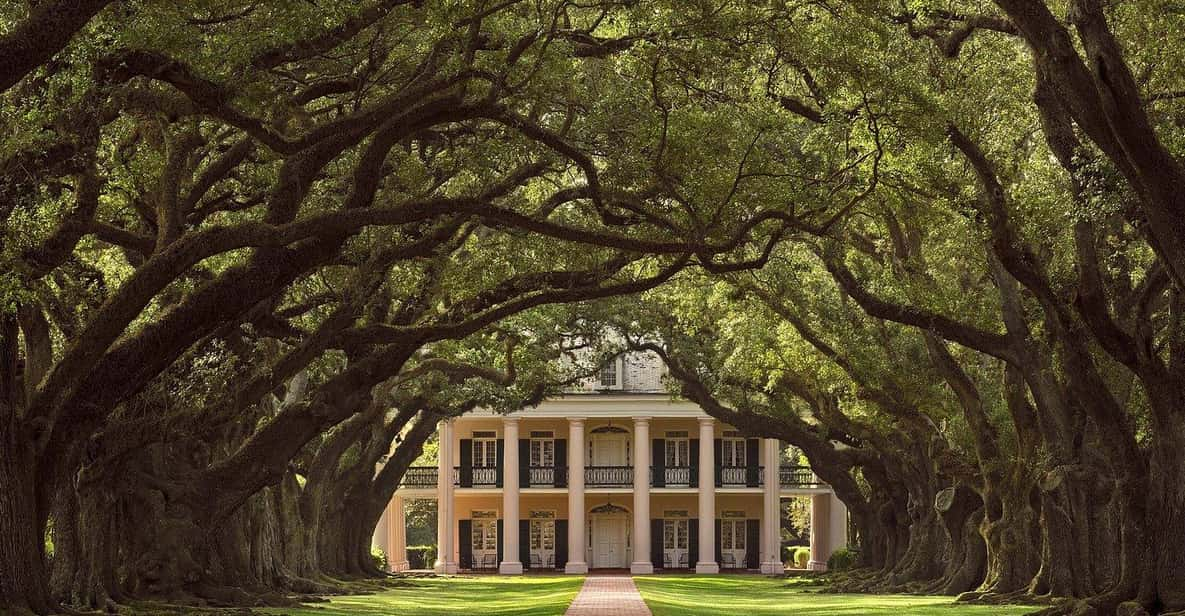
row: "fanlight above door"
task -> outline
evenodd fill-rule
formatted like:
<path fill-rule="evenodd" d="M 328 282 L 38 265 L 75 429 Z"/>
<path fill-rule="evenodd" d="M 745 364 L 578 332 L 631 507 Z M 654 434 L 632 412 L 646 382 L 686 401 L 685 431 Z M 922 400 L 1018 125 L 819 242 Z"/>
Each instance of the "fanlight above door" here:
<path fill-rule="evenodd" d="M 608 425 L 600 426 L 591 430 L 590 434 L 627 434 L 630 432 L 626 429 L 618 426 Z"/>
<path fill-rule="evenodd" d="M 623 514 L 628 513 L 628 509 L 612 503 L 607 503 L 592 508 L 590 511 L 591 514 Z"/>

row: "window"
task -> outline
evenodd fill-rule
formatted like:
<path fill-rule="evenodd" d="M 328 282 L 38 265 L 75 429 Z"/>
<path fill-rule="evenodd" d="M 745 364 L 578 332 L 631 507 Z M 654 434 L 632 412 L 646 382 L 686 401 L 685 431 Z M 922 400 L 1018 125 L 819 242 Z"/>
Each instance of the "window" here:
<path fill-rule="evenodd" d="M 542 550 L 555 550 L 555 524 L 554 520 L 532 520 L 530 523 L 530 548 L 535 551 Z"/>
<path fill-rule="evenodd" d="M 622 389 L 622 359 L 619 357 L 610 360 L 600 368 L 598 375 L 598 387 L 605 389 Z"/>
<path fill-rule="evenodd" d="M 721 466 L 728 467 L 742 467 L 746 465 L 746 459 L 745 454 L 746 444 L 743 438 L 732 437 L 722 439 L 722 459 L 720 462 Z"/>
<path fill-rule="evenodd" d="M 615 387 L 617 383 L 616 365 L 610 364 L 601 368 L 599 379 L 599 383 L 604 387 Z"/>
<path fill-rule="evenodd" d="M 474 551 L 497 551 L 497 523 L 496 519 L 473 519 L 471 535 L 472 542 L 471 544 Z"/>
<path fill-rule="evenodd" d="M 746 537 L 746 520 L 721 520 L 721 548 L 724 550 L 744 550 Z"/>
<path fill-rule="evenodd" d="M 684 436 L 671 436 L 681 434 L 674 432 L 668 432 L 665 444 L 665 464 L 667 468 L 676 467 L 685 467 L 690 466 L 689 449 L 689 440 L 686 436 L 686 432 L 680 433 Z"/>
<path fill-rule="evenodd" d="M 497 440 L 492 438 L 473 439 L 473 468 L 495 468 L 497 464 Z"/>
<path fill-rule="evenodd" d="M 535 467 L 553 467 L 555 464 L 555 443 L 554 439 L 532 438 L 530 442 L 530 454 L 529 465 Z"/>
<path fill-rule="evenodd" d="M 664 520 L 663 526 L 664 530 L 663 537 L 663 543 L 664 549 L 671 550 L 677 549 L 684 550 L 688 548 L 688 542 L 689 526 L 687 520 L 669 520 Z"/>

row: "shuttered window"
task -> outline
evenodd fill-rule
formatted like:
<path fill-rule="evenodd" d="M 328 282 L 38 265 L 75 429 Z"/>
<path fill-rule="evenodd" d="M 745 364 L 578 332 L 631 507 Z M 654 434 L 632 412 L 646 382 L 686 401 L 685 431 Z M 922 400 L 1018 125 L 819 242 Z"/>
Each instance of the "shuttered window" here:
<path fill-rule="evenodd" d="M 497 440 L 492 438 L 486 439 L 485 438 L 479 439 L 475 438 L 473 441 L 473 466 L 476 468 L 495 468 L 497 464 Z"/>

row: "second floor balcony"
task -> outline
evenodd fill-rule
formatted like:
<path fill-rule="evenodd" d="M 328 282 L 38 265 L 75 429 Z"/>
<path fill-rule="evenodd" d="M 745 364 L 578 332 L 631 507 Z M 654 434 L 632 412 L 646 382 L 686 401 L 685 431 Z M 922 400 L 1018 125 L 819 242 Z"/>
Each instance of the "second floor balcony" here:
<path fill-rule="evenodd" d="M 717 488 L 759 488 L 764 484 L 765 468 L 761 466 L 731 466 L 717 465 L 714 469 L 714 483 Z M 585 466 L 584 471 L 585 488 L 629 488 L 633 486 L 634 466 Z M 569 484 L 569 468 L 565 466 L 532 466 L 520 467 L 519 480 L 520 488 L 566 488 Z M 653 488 L 696 488 L 699 484 L 699 468 L 691 466 L 652 467 L 650 471 L 649 485 Z M 499 467 L 453 467 L 453 485 L 459 488 L 501 488 L 503 483 L 503 475 Z M 781 466 L 778 470 L 779 486 L 784 489 L 813 488 L 826 486 L 807 466 Z M 401 487 L 418 489 L 437 488 L 439 473 L 437 467 L 410 467 L 404 475 Z"/>

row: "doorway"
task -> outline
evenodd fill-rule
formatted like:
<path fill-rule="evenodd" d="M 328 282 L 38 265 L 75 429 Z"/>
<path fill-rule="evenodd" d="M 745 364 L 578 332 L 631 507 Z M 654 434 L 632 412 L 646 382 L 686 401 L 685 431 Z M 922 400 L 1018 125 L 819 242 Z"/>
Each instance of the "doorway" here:
<path fill-rule="evenodd" d="M 694 563 L 689 563 L 689 521 L 685 519 L 663 519 L 663 528 L 664 568 L 688 568 Z"/>
<path fill-rule="evenodd" d="M 602 467 L 623 467 L 631 465 L 630 436 L 629 431 L 621 427 L 609 425 L 595 428 L 590 433 L 588 458 L 591 466 Z"/>
<path fill-rule="evenodd" d="M 474 511 L 472 515 L 470 548 L 471 546 L 471 566 L 475 569 L 498 569 L 497 552 L 499 538 L 497 531 L 497 511 Z"/>
<path fill-rule="evenodd" d="M 611 504 L 606 504 L 590 509 L 589 540 L 590 568 L 625 568 L 629 566 L 631 555 L 631 528 L 629 511 L 623 507 Z"/>
<path fill-rule="evenodd" d="M 529 523 L 529 548 L 530 568 L 535 569 L 553 569 L 556 565 L 555 560 L 556 526 L 553 512 L 540 513 L 532 512 L 532 518 Z"/>
<path fill-rule="evenodd" d="M 720 547 L 723 569 L 745 568 L 746 545 L 747 535 L 746 530 L 748 521 L 744 519 L 724 519 L 720 521 L 721 525 Z"/>

